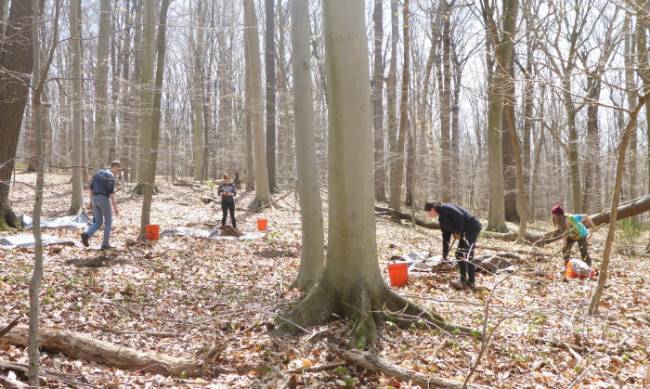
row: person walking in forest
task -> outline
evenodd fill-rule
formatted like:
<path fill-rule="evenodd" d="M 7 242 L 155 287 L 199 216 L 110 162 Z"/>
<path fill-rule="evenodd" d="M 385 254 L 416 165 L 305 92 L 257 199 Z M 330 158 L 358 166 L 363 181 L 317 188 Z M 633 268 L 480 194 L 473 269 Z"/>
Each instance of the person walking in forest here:
<path fill-rule="evenodd" d="M 222 228 L 225 227 L 228 212 L 229 212 L 233 228 L 236 228 L 235 210 L 235 206 L 236 186 L 230 179 L 229 175 L 224 173 L 223 177 L 223 181 L 218 187 L 217 193 L 221 198 L 221 205 L 223 214 L 222 219 Z"/>
<path fill-rule="evenodd" d="M 101 246 L 101 250 L 111 249 L 110 242 L 110 236 L 112 228 L 112 219 L 111 204 L 117 218 L 119 212 L 114 195 L 116 179 L 119 174 L 121 169 L 121 165 L 120 161 L 114 160 L 109 169 L 101 169 L 94 174 L 90 182 L 89 188 L 90 207 L 93 211 L 94 222 L 86 231 L 81 234 L 81 242 L 85 247 L 89 247 L 89 240 L 104 223 L 104 231 L 103 240 Z"/>
<path fill-rule="evenodd" d="M 591 267 L 591 259 L 588 252 L 588 244 L 587 239 L 589 235 L 588 227 L 592 229 L 595 225 L 588 215 L 580 214 L 573 214 L 565 213 L 560 204 L 556 204 L 551 210 L 553 224 L 556 229 L 553 236 L 564 236 L 564 246 L 562 249 L 563 258 L 565 263 L 569 260 L 572 247 L 577 241 L 580 251 L 581 259 Z"/>
<path fill-rule="evenodd" d="M 437 216 L 442 231 L 443 245 L 443 249 L 442 258 L 446 261 L 450 247 L 450 239 L 453 234 L 459 241 L 458 248 L 455 255 L 458 261 L 458 265 L 460 276 L 460 284 L 454 286 L 463 287 L 475 288 L 475 267 L 472 263 L 476 242 L 482 226 L 478 219 L 461 206 L 454 204 L 435 202 L 426 202 L 424 208 L 426 213 L 432 218 Z"/>

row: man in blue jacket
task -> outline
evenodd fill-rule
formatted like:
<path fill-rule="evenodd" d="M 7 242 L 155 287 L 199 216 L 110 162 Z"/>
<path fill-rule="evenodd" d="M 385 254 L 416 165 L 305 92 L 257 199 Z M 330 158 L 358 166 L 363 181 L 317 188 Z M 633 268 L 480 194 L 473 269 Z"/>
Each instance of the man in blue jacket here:
<path fill-rule="evenodd" d="M 475 267 L 472 263 L 476 242 L 482 227 L 479 221 L 465 209 L 455 204 L 435 202 L 427 202 L 425 205 L 425 212 L 431 217 L 437 217 L 441 228 L 443 241 L 443 260 L 446 260 L 449 252 L 450 239 L 453 234 L 459 241 L 456 257 L 458 261 L 458 266 L 460 274 L 460 286 L 474 288 L 475 286 Z"/>
<path fill-rule="evenodd" d="M 119 216 L 119 212 L 114 195 L 116 178 L 121 170 L 121 163 L 116 160 L 111 163 L 110 169 L 102 169 L 96 172 L 90 182 L 90 206 L 93 210 L 94 222 L 86 231 L 81 234 L 81 240 L 83 245 L 89 247 L 89 239 L 104 223 L 104 230 L 103 239 L 101 247 L 102 250 L 111 249 L 110 242 L 110 235 L 112 227 L 112 221 L 111 204 L 116 216 Z"/>

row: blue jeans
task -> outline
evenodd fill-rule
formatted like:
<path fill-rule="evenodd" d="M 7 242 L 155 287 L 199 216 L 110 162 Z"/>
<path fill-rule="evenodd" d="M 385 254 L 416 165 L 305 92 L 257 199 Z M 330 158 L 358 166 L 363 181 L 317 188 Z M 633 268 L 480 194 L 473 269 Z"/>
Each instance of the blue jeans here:
<path fill-rule="evenodd" d="M 93 207 L 94 223 L 89 227 L 85 233 L 89 236 L 93 236 L 95 233 L 101 226 L 103 222 L 105 223 L 104 230 L 103 241 L 101 247 L 109 247 L 111 243 L 109 243 L 112 226 L 112 211 L 109 197 L 105 195 L 93 195 Z"/>

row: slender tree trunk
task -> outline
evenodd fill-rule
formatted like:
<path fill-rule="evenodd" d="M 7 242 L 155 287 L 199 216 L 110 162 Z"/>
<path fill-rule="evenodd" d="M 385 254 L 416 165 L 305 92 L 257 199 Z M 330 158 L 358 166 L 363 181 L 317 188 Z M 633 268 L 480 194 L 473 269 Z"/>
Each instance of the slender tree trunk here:
<path fill-rule="evenodd" d="M 374 168 L 375 176 L 375 201 L 386 201 L 385 184 L 386 177 L 384 155 L 385 146 L 383 118 L 383 88 L 384 84 L 383 43 L 383 7 L 382 0 L 374 0 L 373 24 L 374 26 L 374 46 L 373 79 L 372 83 L 373 87 L 373 116 L 374 120 L 375 152 Z"/>
<path fill-rule="evenodd" d="M 144 20 L 145 50 L 147 57 L 144 62 L 145 81 L 148 86 L 143 101 L 147 114 L 145 122 L 148 128 L 143 128 L 143 135 L 148 132 L 151 138 L 146 144 L 145 153 L 142 158 L 142 172 L 139 176 L 144 177 L 143 194 L 143 202 L 141 216 L 140 236 L 144 235 L 146 226 L 150 223 L 150 212 L 155 185 L 155 181 L 158 153 L 158 147 L 160 135 L 161 105 L 166 46 L 166 27 L 167 13 L 171 0 L 163 0 L 161 5 L 158 32 L 154 48 L 154 0 L 145 0 L 145 16 Z M 157 51 L 155 79 L 152 83 L 152 78 L 154 55 Z"/>
<path fill-rule="evenodd" d="M 390 183 L 391 187 L 390 194 L 390 208 L 395 211 L 392 216 L 393 220 L 399 220 L 398 212 L 401 210 L 401 199 L 403 183 L 404 167 L 404 150 L 406 134 L 409 123 L 408 117 L 409 109 L 408 100 L 410 77 L 410 63 L 409 4 L 409 0 L 404 0 L 403 11 L 403 61 L 402 80 L 400 104 L 400 118 L 396 149 L 392 154 L 391 158 Z"/>
<path fill-rule="evenodd" d="M 271 201 L 271 197 L 269 185 L 265 142 L 262 124 L 262 96 L 261 73 L 260 55 L 257 17 L 253 0 L 244 0 L 244 23 L 245 57 L 247 70 L 246 101 L 250 115 L 252 144 L 254 160 L 256 197 L 250 205 L 250 209 L 256 209 L 267 204 Z"/>
<path fill-rule="evenodd" d="M 0 231 L 8 227 L 18 227 L 18 221 L 10 205 L 9 199 L 10 183 L 15 161 L 16 153 L 25 105 L 27 101 L 28 85 L 33 63 L 32 48 L 32 5 L 32 1 L 12 1 L 6 28 L 6 37 L 12 37 L 11 41 L 2 42 L 2 55 L 0 55 L 0 68 L 11 71 L 11 75 L 5 71 L 0 72 L 0 126 L 0 186 Z"/>
<path fill-rule="evenodd" d="M 70 8 L 71 54 L 72 74 L 71 72 L 72 84 L 72 97 L 71 101 L 72 111 L 72 120 L 73 132 L 72 139 L 73 143 L 72 158 L 73 173 L 72 180 L 72 195 L 69 213 L 74 215 L 83 209 L 83 149 L 82 112 L 81 108 L 82 100 L 81 95 L 82 91 L 81 70 L 81 37 L 80 0 L 70 0 Z"/>
<path fill-rule="evenodd" d="M 93 162 L 97 167 L 107 162 L 108 150 L 108 141 L 106 129 L 107 125 L 106 117 L 107 110 L 108 96 L 107 92 L 110 39 L 111 15 L 111 0 L 100 0 L 100 15 L 97 48 L 97 63 L 95 71 L 95 130 L 94 135 L 95 139 L 93 157 Z"/>
<path fill-rule="evenodd" d="M 448 202 L 452 200 L 452 194 L 451 190 L 452 186 L 451 161 L 450 124 L 450 99 L 451 81 L 450 48 L 451 42 L 450 31 L 451 27 L 450 22 L 452 7 L 447 0 L 443 0 L 442 37 L 442 47 L 441 66 L 438 66 L 436 70 L 439 74 L 439 105 L 440 127 L 441 134 L 440 139 L 441 157 L 441 161 L 440 165 L 441 169 L 441 201 Z"/>
<path fill-rule="evenodd" d="M 518 8 L 518 0 L 504 0 L 503 35 L 496 49 L 496 67 L 489 88 L 488 117 L 488 128 L 489 180 L 490 196 L 488 220 L 488 230 L 502 232 L 506 232 L 504 201 L 503 158 L 501 137 L 503 108 L 503 98 L 510 77 L 507 66 L 511 62 L 514 50 L 514 43 L 516 23 Z"/>
<path fill-rule="evenodd" d="M 515 109 L 515 84 L 514 55 L 508 64 L 505 64 L 508 76 L 507 83 L 504 88 L 505 92 L 503 99 L 502 140 L 503 159 L 504 181 L 504 185 L 505 195 L 504 200 L 505 220 L 512 222 L 518 222 L 519 220 L 517 201 L 517 171 L 513 139 L 519 139 L 516 132 Z"/>
<path fill-rule="evenodd" d="M 599 315 L 599 303 L 608 278 L 608 273 L 611 251 L 613 244 L 615 234 L 618 209 L 623 178 L 626 154 L 629 141 L 637 126 L 637 117 L 639 112 L 646 102 L 650 100 L 650 93 L 643 96 L 630 114 L 630 118 L 619 143 L 617 153 L 616 171 L 614 187 L 612 191 L 609 225 L 608 232 L 603 253 L 598 281 L 593 293 L 588 311 L 588 315 Z"/>
<path fill-rule="evenodd" d="M 636 93 L 637 89 L 635 77 L 635 71 L 634 67 L 635 61 L 635 39 L 631 24 L 631 14 L 626 12 L 623 31 L 624 35 L 624 51 L 625 81 L 627 104 L 628 110 L 633 110 L 636 105 Z M 636 127 L 631 130 L 629 149 L 629 158 L 630 162 L 628 168 L 628 183 L 623 188 L 624 199 L 637 197 L 636 187 L 637 185 L 637 160 L 636 156 L 637 142 L 637 129 Z M 638 217 L 633 220 L 638 222 Z M 624 190 L 627 185 L 628 190 Z"/>
<path fill-rule="evenodd" d="M 275 56 L 275 35 L 274 0 L 265 0 L 266 31 L 265 32 L 265 61 L 266 83 L 266 147 L 269 187 L 272 193 L 277 192 L 276 181 L 276 91 Z"/>
<path fill-rule="evenodd" d="M 204 41 L 205 31 L 205 3 L 202 1 L 198 1 L 196 11 L 198 28 L 195 32 L 196 36 L 193 42 L 193 51 L 192 91 L 192 97 L 191 101 L 193 122 L 193 144 L 194 180 L 203 180 L 203 166 L 204 158 L 203 156 L 206 151 L 204 141 L 204 126 L 208 124 L 204 122 L 203 103 L 204 99 L 203 88 L 204 57 L 205 47 Z"/>
<path fill-rule="evenodd" d="M 399 38 L 399 22 L 398 18 L 399 14 L 397 0 L 391 0 L 390 4 L 391 26 L 391 55 L 387 80 L 387 113 L 389 141 L 389 154 L 388 159 L 390 168 L 389 177 L 390 190 L 392 199 L 392 193 L 395 189 L 392 182 L 394 173 L 392 169 L 396 166 L 392 161 L 398 157 L 398 128 L 396 108 L 397 84 L 397 62 L 398 52 L 397 45 Z"/>
<path fill-rule="evenodd" d="M 299 273 L 292 286 L 308 291 L 316 282 L 324 266 L 324 241 L 322 208 L 320 194 L 319 172 L 317 167 L 313 113 L 313 99 L 311 74 L 309 42 L 310 36 L 308 0 L 291 0 L 292 34 L 295 127 L 298 182 L 298 190 L 301 210 L 302 240 L 301 263 Z"/>
<path fill-rule="evenodd" d="M 650 92 L 650 65 L 648 62 L 648 51 L 646 35 L 650 26 L 648 15 L 650 4 L 649 0 L 636 0 L 636 12 L 637 26 L 636 30 L 637 52 L 637 59 L 639 71 L 642 80 L 644 93 Z M 650 142 L 647 142 L 646 155 L 646 168 L 647 172 L 646 181 L 646 190 L 650 192 Z M 650 139 L 650 101 L 647 101 L 645 107 L 646 135 L 646 139 Z"/>
<path fill-rule="evenodd" d="M 583 207 L 586 212 L 592 212 L 594 208 L 599 206 L 599 196 L 597 194 L 600 188 L 598 181 L 600 174 L 599 164 L 600 148 L 600 135 L 598 119 L 600 90 L 601 90 L 601 81 L 598 74 L 587 74 L 587 97 L 589 101 L 587 108 L 587 151 L 584 166 L 584 181 L 585 185 L 583 199 Z"/>
<path fill-rule="evenodd" d="M 41 232 L 41 215 L 43 200 L 44 174 L 43 153 L 43 141 L 41 100 L 42 84 L 41 80 L 40 37 L 41 13 L 39 7 L 39 1 L 31 1 L 34 18 L 32 25 L 33 59 L 33 69 L 32 86 L 36 88 L 32 92 L 32 110 L 31 125 L 35 134 L 37 169 L 35 200 L 33 208 L 33 234 L 35 242 L 34 259 L 34 267 L 29 288 L 29 328 L 28 345 L 29 367 L 28 373 L 30 385 L 39 388 L 40 356 L 38 345 L 39 313 L 39 294 L 43 276 L 43 250 Z"/>
<path fill-rule="evenodd" d="M 456 51 L 456 41 L 450 39 L 453 75 L 453 93 L 451 93 L 450 105 L 451 117 L 450 129 L 451 139 L 451 166 L 455 166 L 460 172 L 461 166 L 461 153 L 460 149 L 461 139 L 461 131 L 459 123 L 460 105 L 460 97 L 462 77 L 462 65 L 459 60 Z M 459 181 L 459 177 L 455 177 L 450 181 L 452 194 L 453 192 L 458 201 L 462 201 L 462 190 L 465 186 Z"/>

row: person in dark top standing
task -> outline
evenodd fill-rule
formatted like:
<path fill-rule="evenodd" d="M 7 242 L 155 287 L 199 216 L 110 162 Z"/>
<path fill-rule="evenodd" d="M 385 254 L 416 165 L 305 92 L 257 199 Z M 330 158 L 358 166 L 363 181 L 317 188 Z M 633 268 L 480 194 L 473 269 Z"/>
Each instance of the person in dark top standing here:
<path fill-rule="evenodd" d="M 112 228 L 112 221 L 111 204 L 116 216 L 120 215 L 114 195 L 116 178 L 121 170 L 121 163 L 116 160 L 111 163 L 111 168 L 98 170 L 90 181 L 90 206 L 93 210 L 94 222 L 86 231 L 81 234 L 81 240 L 83 245 L 89 247 L 89 240 L 104 223 L 104 230 L 103 239 L 101 247 L 102 250 L 111 249 L 110 242 L 110 235 Z"/>
<path fill-rule="evenodd" d="M 232 223 L 233 228 L 236 228 L 235 209 L 235 205 L 236 187 L 227 174 L 223 174 L 223 182 L 219 185 L 218 190 L 218 194 L 221 198 L 221 203 L 223 215 L 222 218 L 222 228 L 225 226 L 228 212 L 229 212 Z"/>
<path fill-rule="evenodd" d="M 471 288 L 475 288 L 475 267 L 472 263 L 476 242 L 482 227 L 479 221 L 465 209 L 455 204 L 435 202 L 427 202 L 425 205 L 425 212 L 431 217 L 437 217 L 442 231 L 443 245 L 443 260 L 446 260 L 449 252 L 450 239 L 453 234 L 459 240 L 459 244 L 456 253 L 460 275 L 460 286 L 467 286 Z"/>

